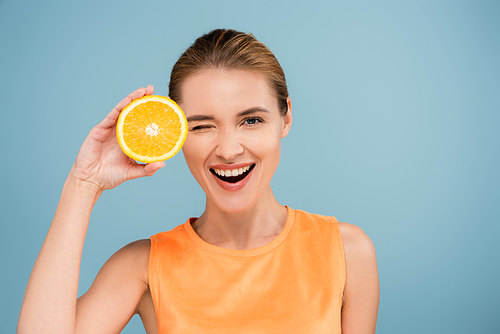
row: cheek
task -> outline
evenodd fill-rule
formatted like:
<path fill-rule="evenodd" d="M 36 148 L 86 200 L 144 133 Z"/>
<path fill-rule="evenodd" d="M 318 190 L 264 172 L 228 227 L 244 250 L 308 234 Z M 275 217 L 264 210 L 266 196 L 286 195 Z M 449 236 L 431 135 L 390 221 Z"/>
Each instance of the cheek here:
<path fill-rule="evenodd" d="M 204 159 L 203 152 L 207 152 L 208 148 L 204 145 L 204 141 L 198 138 L 188 135 L 182 149 L 183 150 L 183 154 L 187 164 L 193 175 L 196 175 L 201 163 L 202 168 Z"/>
<path fill-rule="evenodd" d="M 264 131 L 259 135 L 253 137 L 252 144 L 249 148 L 264 163 L 270 165 L 277 165 L 280 159 L 281 141 L 280 134 L 276 131 Z"/>

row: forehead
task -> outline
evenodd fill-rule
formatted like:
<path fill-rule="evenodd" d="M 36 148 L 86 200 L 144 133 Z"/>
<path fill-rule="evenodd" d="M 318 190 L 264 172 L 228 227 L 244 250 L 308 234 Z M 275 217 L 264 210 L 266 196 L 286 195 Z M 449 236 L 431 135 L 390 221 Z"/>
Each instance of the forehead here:
<path fill-rule="evenodd" d="M 182 85 L 182 96 L 180 104 L 181 107 L 188 117 L 195 114 L 203 114 L 210 113 L 215 115 L 223 113 L 225 115 L 232 112 L 237 113 L 243 110 L 254 107 L 261 107 L 271 111 L 275 109 L 278 113 L 278 107 L 277 100 L 269 86 L 268 82 L 263 74 L 253 71 L 243 70 L 211 69 L 207 69 L 188 76 Z"/>

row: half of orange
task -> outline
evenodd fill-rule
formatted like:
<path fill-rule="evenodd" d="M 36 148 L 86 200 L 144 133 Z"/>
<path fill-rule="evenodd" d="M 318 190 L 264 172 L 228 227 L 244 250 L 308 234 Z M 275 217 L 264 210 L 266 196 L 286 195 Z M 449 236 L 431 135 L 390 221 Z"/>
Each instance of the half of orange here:
<path fill-rule="evenodd" d="M 148 163 L 159 161 L 163 161 L 169 159 L 179 152 L 186 138 L 188 131 L 188 127 L 186 118 L 183 112 L 176 102 L 166 97 L 154 95 L 147 95 L 133 101 L 123 109 L 118 119 L 116 129 L 118 142 L 124 153 L 131 158 L 138 161 Z"/>

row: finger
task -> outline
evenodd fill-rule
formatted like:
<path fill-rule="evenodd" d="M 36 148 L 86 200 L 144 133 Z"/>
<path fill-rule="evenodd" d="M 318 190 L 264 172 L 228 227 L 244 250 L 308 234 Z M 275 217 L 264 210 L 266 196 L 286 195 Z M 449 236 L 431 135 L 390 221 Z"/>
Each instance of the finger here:
<path fill-rule="evenodd" d="M 102 122 L 98 124 L 99 127 L 106 128 L 112 127 L 116 122 L 118 118 L 121 111 L 129 104 L 135 99 L 139 98 L 145 95 L 147 89 L 141 87 L 130 94 L 119 102 L 114 108 L 106 117 Z"/>
<path fill-rule="evenodd" d="M 146 93 L 146 89 L 142 87 L 141 87 L 128 95 L 129 99 L 130 97 L 132 101 L 133 100 L 143 97 Z"/>
<path fill-rule="evenodd" d="M 129 104 L 134 100 L 144 96 L 149 88 L 149 86 L 145 88 L 142 87 L 138 89 L 131 93 L 116 105 L 115 108 L 118 112 L 120 112 Z M 154 91 L 154 88 L 150 85 L 153 91 Z"/>
<path fill-rule="evenodd" d="M 144 170 L 148 175 L 152 175 L 158 170 L 164 167 L 165 166 L 165 162 L 163 161 L 159 161 L 161 162 L 156 162 L 147 164 L 144 166 Z"/>
<path fill-rule="evenodd" d="M 125 98 L 116 105 L 113 109 L 97 126 L 97 127 L 102 128 L 109 128 L 113 126 L 116 122 L 123 108 L 128 105 L 131 101 L 131 100 L 128 96 Z"/>
<path fill-rule="evenodd" d="M 120 101 L 115 107 L 116 111 L 121 112 L 127 105 L 131 103 L 132 100 L 129 95 Z"/>
<path fill-rule="evenodd" d="M 152 95 L 154 91 L 154 87 L 153 85 L 149 85 L 145 88 L 146 92 L 146 95 Z"/>
<path fill-rule="evenodd" d="M 128 177 L 131 179 L 148 176 L 152 176 L 156 171 L 165 166 L 165 162 L 154 162 L 156 163 L 144 164 L 138 164 L 131 166 Z"/>
<path fill-rule="evenodd" d="M 145 88 L 142 87 L 136 90 L 120 101 L 101 123 L 98 124 L 99 127 L 108 128 L 113 126 L 116 122 L 118 118 L 121 111 L 129 104 L 134 100 L 144 96 L 145 95 L 151 95 L 154 91 L 154 87 L 151 85 L 149 85 Z"/>

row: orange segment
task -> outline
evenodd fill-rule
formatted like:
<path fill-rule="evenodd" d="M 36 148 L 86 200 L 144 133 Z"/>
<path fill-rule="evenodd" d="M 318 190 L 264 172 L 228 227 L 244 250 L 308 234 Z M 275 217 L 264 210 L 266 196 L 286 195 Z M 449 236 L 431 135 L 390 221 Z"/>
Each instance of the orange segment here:
<path fill-rule="evenodd" d="M 147 163 L 166 160 L 174 156 L 181 148 L 187 135 L 188 129 L 186 118 L 180 107 L 172 100 L 163 96 L 149 95 L 133 101 L 121 111 L 117 124 L 117 136 L 118 142 L 125 154 L 135 160 Z"/>

